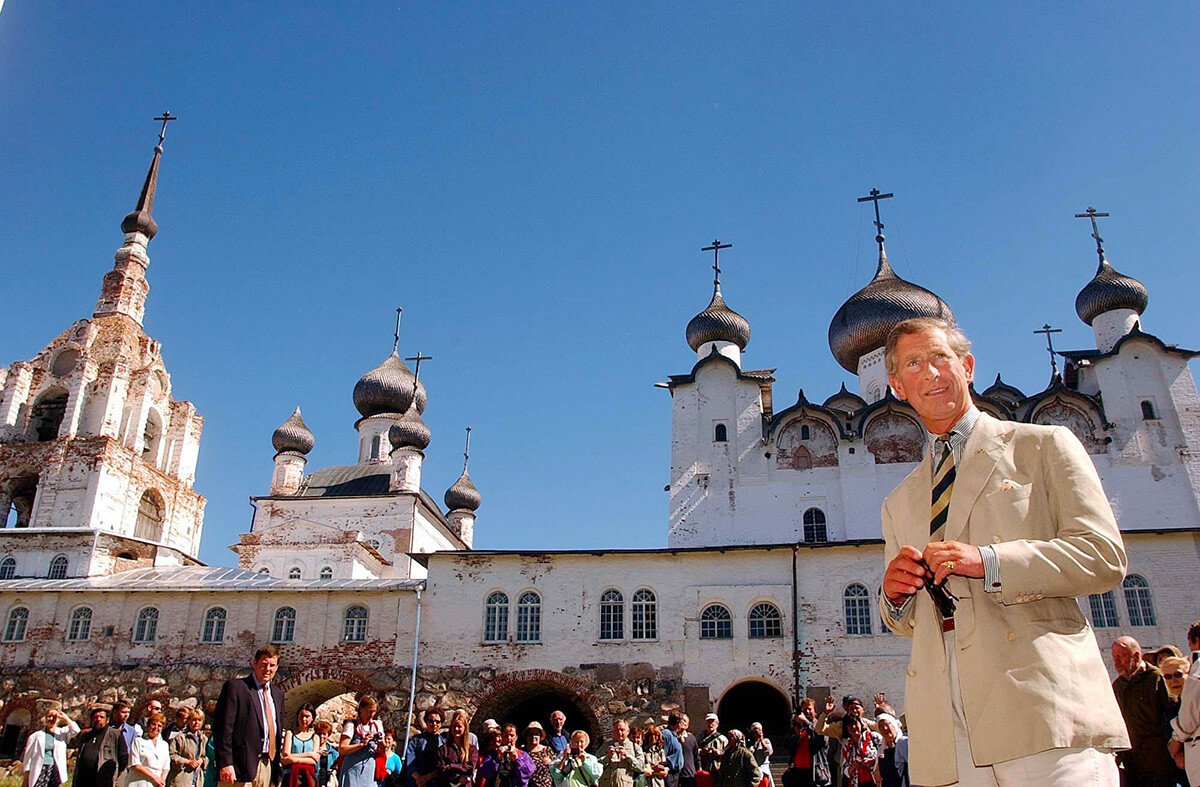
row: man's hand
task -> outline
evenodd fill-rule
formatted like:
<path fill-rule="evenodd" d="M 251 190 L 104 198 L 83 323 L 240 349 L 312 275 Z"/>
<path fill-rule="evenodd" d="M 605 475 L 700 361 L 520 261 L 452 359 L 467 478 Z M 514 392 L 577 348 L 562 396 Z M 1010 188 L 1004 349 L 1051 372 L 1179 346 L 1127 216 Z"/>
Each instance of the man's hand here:
<path fill-rule="evenodd" d="M 836 706 L 836 701 L 832 695 L 826 697 L 824 707 L 824 713 L 827 714 L 832 713 Z"/>
<path fill-rule="evenodd" d="M 931 542 L 926 545 L 923 556 L 926 563 L 934 573 L 934 584 L 940 584 L 951 574 L 980 579 L 984 577 L 984 567 L 979 547 L 973 545 L 955 541 L 945 541 L 943 542 Z"/>
<path fill-rule="evenodd" d="M 893 604 L 899 605 L 922 588 L 926 580 L 926 571 L 921 562 L 923 558 L 921 552 L 911 545 L 904 545 L 897 556 L 889 563 L 885 573 L 883 586 L 884 594 Z"/>
<path fill-rule="evenodd" d="M 219 782 L 224 783 L 232 783 L 236 781 L 235 771 L 233 765 L 222 767 L 219 772 Z"/>

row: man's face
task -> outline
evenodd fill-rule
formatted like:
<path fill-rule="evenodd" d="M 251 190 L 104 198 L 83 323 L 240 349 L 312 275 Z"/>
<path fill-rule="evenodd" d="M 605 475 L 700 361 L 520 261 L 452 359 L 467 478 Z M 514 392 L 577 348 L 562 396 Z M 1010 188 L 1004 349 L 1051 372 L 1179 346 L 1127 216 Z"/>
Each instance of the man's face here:
<path fill-rule="evenodd" d="M 157 713 L 162 713 L 163 707 L 161 702 L 155 701 L 151 701 L 147 706 L 144 716 L 148 717 L 152 714 Z"/>
<path fill-rule="evenodd" d="M 123 725 L 127 723 L 131 712 L 130 708 L 126 707 L 119 707 L 114 714 L 114 722 L 118 725 Z"/>
<path fill-rule="evenodd" d="M 687 731 L 690 727 L 690 719 L 684 715 L 680 720 L 680 730 Z"/>
<path fill-rule="evenodd" d="M 437 734 L 439 732 L 442 720 L 440 716 L 435 714 L 428 715 L 425 720 L 425 726 L 426 732 Z"/>
<path fill-rule="evenodd" d="M 1112 647 L 1111 653 L 1114 666 L 1119 675 L 1127 678 L 1134 674 L 1140 662 L 1140 654 L 1124 643 L 1120 642 L 1115 642 Z"/>
<path fill-rule="evenodd" d="M 629 731 L 627 725 L 619 722 L 613 726 L 613 734 L 614 740 L 618 743 L 623 743 L 627 740 Z"/>
<path fill-rule="evenodd" d="M 187 724 L 189 713 L 185 710 L 177 713 L 175 717 L 175 723 L 177 727 L 184 728 Z"/>
<path fill-rule="evenodd" d="M 719 719 L 714 718 L 706 719 L 706 724 L 705 728 L 707 733 L 712 733 L 716 731 L 719 725 Z"/>
<path fill-rule="evenodd" d="M 274 676 L 278 668 L 278 657 L 274 656 L 264 655 L 253 662 L 253 669 L 256 680 L 261 684 L 267 684 Z"/>
<path fill-rule="evenodd" d="M 565 725 L 565 714 L 558 712 L 551 713 L 550 719 L 551 725 L 556 733 L 560 732 Z"/>
<path fill-rule="evenodd" d="M 857 717 L 862 717 L 865 713 L 865 709 L 861 702 L 855 701 L 850 703 L 847 712 L 851 715 Z"/>
<path fill-rule="evenodd" d="M 906 334 L 899 337 L 894 352 L 896 373 L 889 373 L 889 382 L 899 398 L 908 401 L 918 413 L 928 430 L 934 434 L 945 434 L 971 406 L 969 386 L 973 379 L 974 357 L 969 353 L 960 359 L 951 348 L 943 329 L 937 328 L 915 334 Z"/>
<path fill-rule="evenodd" d="M 105 728 L 108 724 L 108 715 L 106 711 L 100 710 L 96 710 L 91 715 L 91 727 L 95 729 Z"/>

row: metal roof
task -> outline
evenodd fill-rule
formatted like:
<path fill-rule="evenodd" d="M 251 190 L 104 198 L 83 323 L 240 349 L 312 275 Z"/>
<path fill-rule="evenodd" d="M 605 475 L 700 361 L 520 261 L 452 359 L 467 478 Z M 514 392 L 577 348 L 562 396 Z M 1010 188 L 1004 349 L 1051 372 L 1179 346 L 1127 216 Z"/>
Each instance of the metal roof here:
<path fill-rule="evenodd" d="M 410 590 L 424 587 L 424 580 L 391 578 L 363 579 L 290 580 L 247 571 L 238 568 L 189 566 L 185 567 L 159 567 L 134 569 L 103 577 L 58 580 L 44 579 L 16 579 L 0 582 L 0 590 L 7 592 L 40 591 L 67 592 L 155 591 L 209 592 L 270 591 L 300 592 L 311 591 L 364 590 Z"/>

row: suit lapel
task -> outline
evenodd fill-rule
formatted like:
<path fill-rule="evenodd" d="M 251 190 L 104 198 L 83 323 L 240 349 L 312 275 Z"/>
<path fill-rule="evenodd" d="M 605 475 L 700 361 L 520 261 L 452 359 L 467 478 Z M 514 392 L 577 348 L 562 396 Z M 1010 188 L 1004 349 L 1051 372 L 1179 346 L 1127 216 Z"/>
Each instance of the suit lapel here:
<path fill-rule="evenodd" d="M 252 674 L 244 679 L 249 691 L 249 700 L 255 716 L 258 722 L 260 731 L 266 729 L 260 697 L 257 684 Z"/>
<path fill-rule="evenodd" d="M 956 469 L 956 476 L 943 540 L 956 540 L 966 528 L 970 512 L 988 479 L 994 471 L 1011 435 L 1011 430 L 1004 430 L 1001 424 L 986 413 L 981 413 L 964 448 L 963 455 Z"/>

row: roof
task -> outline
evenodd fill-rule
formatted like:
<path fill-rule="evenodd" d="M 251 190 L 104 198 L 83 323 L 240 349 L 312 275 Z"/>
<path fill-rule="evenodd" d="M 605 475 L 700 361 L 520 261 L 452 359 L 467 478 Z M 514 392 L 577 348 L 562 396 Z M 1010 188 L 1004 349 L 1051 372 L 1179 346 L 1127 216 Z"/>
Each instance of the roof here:
<path fill-rule="evenodd" d="M 200 592 L 281 591 L 290 592 L 348 590 L 414 590 L 424 587 L 424 579 L 352 579 L 290 580 L 228 567 L 195 567 L 159 567 L 134 569 L 107 576 L 59 580 L 41 579 L 27 579 L 9 580 L 0 583 L 0 589 L 6 592 L 39 591 L 66 592 L 105 592 L 130 590 Z"/>
<path fill-rule="evenodd" d="M 1142 331 L 1140 321 L 1135 323 L 1131 331 L 1117 341 L 1111 349 L 1106 352 L 1098 349 L 1055 351 L 1058 355 L 1071 360 L 1083 360 L 1094 361 L 1114 356 L 1118 354 L 1125 343 L 1130 340 L 1143 339 L 1151 342 L 1157 345 L 1160 351 L 1170 354 L 1177 354 L 1189 359 L 1200 356 L 1200 352 L 1181 348 L 1174 344 L 1167 344 L 1155 335 Z"/>

